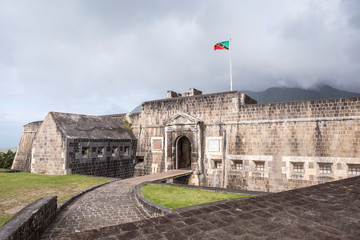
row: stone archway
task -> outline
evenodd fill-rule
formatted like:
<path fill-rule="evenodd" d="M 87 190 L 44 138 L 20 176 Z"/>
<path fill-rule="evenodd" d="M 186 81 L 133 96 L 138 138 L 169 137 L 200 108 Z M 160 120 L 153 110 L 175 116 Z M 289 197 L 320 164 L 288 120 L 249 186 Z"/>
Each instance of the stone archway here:
<path fill-rule="evenodd" d="M 175 169 L 182 169 L 191 168 L 191 143 L 189 139 L 187 137 L 183 136 L 181 137 L 179 137 L 176 142 L 176 154 Z"/>

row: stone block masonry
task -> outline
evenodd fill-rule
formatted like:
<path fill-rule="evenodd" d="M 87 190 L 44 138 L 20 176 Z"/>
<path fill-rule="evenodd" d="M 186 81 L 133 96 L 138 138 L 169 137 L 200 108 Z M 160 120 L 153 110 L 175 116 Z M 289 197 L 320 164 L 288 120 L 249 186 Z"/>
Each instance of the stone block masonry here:
<path fill-rule="evenodd" d="M 15 156 L 13 166 L 12 164 L 12 169 L 15 170 L 26 171 L 30 171 L 31 161 L 31 152 L 34 139 L 38 130 L 42 123 L 42 121 L 37 121 L 39 122 L 34 122 L 27 124 L 23 126 L 23 131 L 19 146 Z"/>
<path fill-rule="evenodd" d="M 320 183 L 355 176 L 360 174 L 360 149 L 360 97 L 351 98 L 264 104 L 258 104 L 252 99 L 239 91 L 182 97 L 172 94 L 172 98 L 147 102 L 143 103 L 143 113 L 129 115 L 133 131 L 138 140 L 137 154 L 141 154 L 143 158 L 143 173 L 148 174 L 176 168 L 178 159 L 181 159 L 179 139 L 186 136 L 190 142 L 191 168 L 199 178 L 191 183 L 204 186 L 221 187 L 249 190 L 268 191 L 276 192 Z M 153 149 L 152 142 L 159 138 L 163 143 L 160 149 Z"/>
<path fill-rule="evenodd" d="M 63 141 L 64 137 L 58 129 L 56 124 L 51 113 L 45 119 L 38 130 L 36 137 L 33 143 L 32 149 L 31 172 L 35 173 L 48 174 L 65 174 L 65 145 Z"/>
<path fill-rule="evenodd" d="M 180 94 L 173 91 L 168 91 L 168 98 L 142 103 L 142 113 L 122 115 L 94 116 L 60 113 L 49 113 L 35 135 L 31 149 L 31 171 L 36 173 L 57 174 L 75 173 L 102 176 L 124 178 L 163 172 L 173 169 L 185 168 L 191 169 L 194 173 L 189 180 L 190 185 L 276 192 L 360 175 L 360 101 L 360 97 L 349 98 L 262 104 L 257 104 L 255 100 L 239 91 L 205 94 L 195 89 L 190 89 L 188 93 Z M 19 153 L 29 153 L 28 144 L 20 144 Z"/>
<path fill-rule="evenodd" d="M 128 140 L 91 139 L 67 139 L 67 165 L 68 173 L 90 175 L 117 178 L 126 178 L 133 177 L 134 173 L 135 160 L 135 151 L 132 149 L 136 149 L 136 141 Z"/>
<path fill-rule="evenodd" d="M 57 205 L 57 197 L 56 196 L 52 197 L 45 197 L 38 200 L 30 204 L 24 208 L 14 216 L 0 228 L 0 239 L 5 240 L 16 240 L 20 239 L 25 240 L 33 240 L 40 239 L 40 236 L 55 217 Z"/>

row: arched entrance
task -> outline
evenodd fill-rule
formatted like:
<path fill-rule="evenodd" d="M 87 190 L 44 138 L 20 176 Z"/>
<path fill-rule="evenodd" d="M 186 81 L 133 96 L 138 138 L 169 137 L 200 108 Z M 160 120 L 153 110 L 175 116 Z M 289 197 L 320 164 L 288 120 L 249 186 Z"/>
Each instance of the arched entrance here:
<path fill-rule="evenodd" d="M 191 166 L 191 143 L 189 139 L 187 137 L 183 136 L 182 135 L 176 142 L 176 156 L 175 169 L 186 168 L 190 168 Z"/>

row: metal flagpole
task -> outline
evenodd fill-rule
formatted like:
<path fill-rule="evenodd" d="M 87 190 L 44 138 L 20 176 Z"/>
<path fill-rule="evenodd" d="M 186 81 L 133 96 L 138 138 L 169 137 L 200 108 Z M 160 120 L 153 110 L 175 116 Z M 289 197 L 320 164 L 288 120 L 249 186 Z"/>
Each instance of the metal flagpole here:
<path fill-rule="evenodd" d="M 232 66 L 231 51 L 231 37 L 229 40 L 229 50 L 230 64 L 230 91 L 232 91 Z"/>

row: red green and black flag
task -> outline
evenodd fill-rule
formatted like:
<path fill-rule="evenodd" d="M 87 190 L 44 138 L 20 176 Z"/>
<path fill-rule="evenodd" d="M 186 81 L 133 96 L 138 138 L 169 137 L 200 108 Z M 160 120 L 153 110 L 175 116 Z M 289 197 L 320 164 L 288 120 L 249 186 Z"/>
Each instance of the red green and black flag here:
<path fill-rule="evenodd" d="M 214 50 L 229 50 L 229 41 L 222 41 L 224 42 L 220 42 L 214 45 Z"/>

